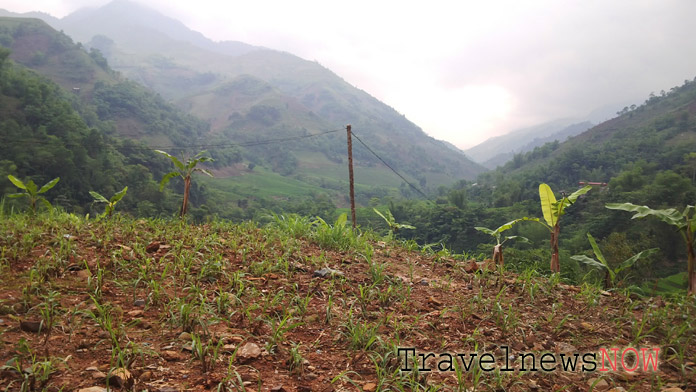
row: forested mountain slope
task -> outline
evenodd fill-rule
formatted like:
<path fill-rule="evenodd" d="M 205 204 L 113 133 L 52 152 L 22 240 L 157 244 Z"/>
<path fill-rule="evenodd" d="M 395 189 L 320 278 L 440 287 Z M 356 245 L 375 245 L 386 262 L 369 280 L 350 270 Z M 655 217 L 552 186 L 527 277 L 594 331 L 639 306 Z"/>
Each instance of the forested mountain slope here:
<path fill-rule="evenodd" d="M 91 48 L 98 49 L 108 60 L 112 67 L 134 81 L 141 83 L 175 102 L 178 106 L 210 123 L 212 135 L 217 135 L 231 142 L 298 136 L 336 129 L 352 124 L 354 131 L 392 166 L 407 174 L 411 180 L 433 188 L 463 178 L 472 179 L 485 169 L 471 161 L 460 152 L 447 148 L 443 143 L 428 136 L 419 128 L 393 109 L 363 91 L 351 86 L 334 73 L 315 62 L 307 61 L 291 54 L 233 42 L 215 43 L 177 21 L 134 3 L 118 0 L 99 8 L 81 10 L 62 19 L 46 18 L 47 22 L 64 31 Z M 332 134 L 316 142 L 289 144 L 283 150 L 283 166 L 270 162 L 278 156 L 277 148 L 256 148 L 251 155 L 259 157 L 275 172 L 295 178 L 307 178 L 314 183 L 335 181 L 336 177 L 319 174 L 311 169 L 320 164 L 326 172 L 335 172 L 344 166 L 345 135 Z M 400 183 L 367 149 L 356 147 L 354 152 L 357 166 L 379 168 L 387 184 Z"/>
<path fill-rule="evenodd" d="M 54 178 L 60 177 L 60 181 L 46 196 L 55 203 L 71 211 L 90 212 L 92 198 L 88 192 L 93 190 L 109 196 L 129 185 L 129 194 L 122 204 L 123 208 L 145 215 L 152 215 L 171 211 L 176 203 L 168 192 L 159 192 L 156 180 L 168 169 L 167 163 L 141 144 L 112 136 L 110 123 L 94 118 L 90 127 L 79 111 L 90 112 L 90 107 L 80 103 L 78 99 L 52 82 L 9 60 L 10 51 L 0 47 L 0 142 L 3 146 L 0 161 L 0 194 L 6 195 L 19 191 L 7 180 L 10 174 L 23 180 L 31 179 L 40 186 Z"/>

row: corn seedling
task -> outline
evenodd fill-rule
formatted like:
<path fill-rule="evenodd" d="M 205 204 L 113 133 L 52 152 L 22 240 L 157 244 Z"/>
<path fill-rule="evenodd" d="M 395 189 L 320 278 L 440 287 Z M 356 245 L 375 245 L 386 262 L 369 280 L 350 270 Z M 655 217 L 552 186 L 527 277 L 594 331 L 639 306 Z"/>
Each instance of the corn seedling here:
<path fill-rule="evenodd" d="M 304 359 L 300 351 L 301 343 L 293 343 L 289 353 L 290 357 L 288 360 L 288 369 L 292 374 L 296 374 L 300 375 L 303 374 L 304 368 Z"/>

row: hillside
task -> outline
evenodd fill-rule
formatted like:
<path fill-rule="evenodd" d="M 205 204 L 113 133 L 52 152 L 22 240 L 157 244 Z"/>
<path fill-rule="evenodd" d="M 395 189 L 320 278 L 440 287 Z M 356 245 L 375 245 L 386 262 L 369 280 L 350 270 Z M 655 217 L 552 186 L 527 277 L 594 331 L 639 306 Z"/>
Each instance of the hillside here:
<path fill-rule="evenodd" d="M 59 176 L 60 180 L 49 196 L 49 200 L 71 211 L 82 213 L 93 212 L 93 200 L 88 191 L 96 191 L 109 197 L 128 184 L 130 198 L 122 204 L 126 209 L 145 215 L 154 215 L 171 211 L 173 199 L 170 192 L 158 192 L 155 178 L 160 178 L 167 169 L 167 162 L 138 142 L 119 138 L 111 121 L 100 119 L 94 107 L 80 102 L 75 93 L 66 91 L 56 84 L 10 60 L 10 51 L 0 46 L 0 141 L 4 148 L 0 162 L 0 194 L 5 206 L 18 209 L 21 203 L 13 203 L 6 196 L 18 190 L 7 178 L 10 174 L 24 181 L 31 180 L 40 186 Z M 19 30 L 34 31 L 48 26 L 36 19 L 16 24 Z M 43 61 L 60 61 L 60 47 L 56 52 L 47 51 Z M 102 101 L 102 111 L 114 109 L 107 101 Z M 56 35 L 55 45 L 64 45 L 63 36 Z M 176 127 L 163 131 L 163 135 L 175 135 Z M 0 31 L 8 26 L 5 20 L 0 20 Z M 97 73 L 93 67 L 84 67 Z M 92 60 L 86 56 L 85 64 Z"/>
<path fill-rule="evenodd" d="M 689 178 L 685 165 L 689 165 L 686 155 L 696 150 L 696 78 L 694 81 L 686 80 L 682 86 L 676 86 L 662 96 L 651 95 L 642 105 L 625 109 L 623 113 L 614 119 L 604 122 L 560 144 L 548 144 L 525 154 L 520 154 L 496 172 L 504 176 L 531 181 L 543 180 L 561 187 L 572 187 L 580 180 L 590 181 L 607 182 L 616 177 L 623 171 L 637 164 L 650 166 L 653 171 L 671 170 L 680 171 Z M 492 173 L 483 177 L 492 178 Z"/>
<path fill-rule="evenodd" d="M 88 46 L 100 50 L 115 70 L 172 100 L 180 107 L 211 123 L 211 132 L 235 143 L 250 138 L 265 139 L 314 133 L 341 128 L 351 123 L 355 133 L 392 166 L 405 173 L 412 181 L 432 188 L 464 178 L 472 179 L 484 169 L 459 152 L 449 149 L 441 142 L 427 136 L 422 130 L 391 108 L 346 82 L 329 70 L 314 62 L 307 61 L 287 53 L 231 42 L 215 43 L 190 30 L 178 22 L 149 9 L 127 1 L 116 1 L 97 9 L 86 9 L 59 20 L 46 20 Z M 335 182 L 336 177 L 327 173 L 344 169 L 345 135 L 329 135 L 318 145 L 298 144 L 286 152 L 290 165 L 282 169 L 271 163 L 268 167 L 277 173 L 297 179 L 308 178 L 312 183 Z M 358 169 L 376 167 L 383 182 L 394 189 L 399 187 L 400 180 L 382 166 L 378 159 L 366 150 L 356 146 L 355 152 Z M 275 150 L 258 149 L 253 153 L 267 160 L 277 155 Z M 318 174 L 312 169 L 319 164 L 327 174 Z M 270 113 L 265 118 L 254 118 L 257 113 Z M 368 182 L 373 175 L 366 174 Z"/>
<path fill-rule="evenodd" d="M 569 137 L 577 135 L 589 129 L 593 126 L 589 121 L 574 123 L 570 120 L 559 120 L 543 124 L 514 131 L 508 134 L 491 138 L 478 145 L 465 150 L 465 153 L 477 162 L 490 169 L 493 169 L 504 164 L 509 161 L 517 154 L 523 154 L 541 146 L 546 143 L 556 141 L 563 142 Z"/>
<path fill-rule="evenodd" d="M 269 390 L 282 391 L 361 390 L 365 391 L 480 390 L 522 391 L 572 389 L 576 391 L 606 390 L 613 387 L 637 391 L 665 390 L 679 391 L 696 382 L 692 359 L 696 353 L 693 337 L 694 302 L 684 298 L 643 300 L 586 285 L 579 287 L 537 277 L 532 269 L 520 275 L 485 268 L 486 264 L 460 260 L 388 241 L 382 242 L 369 231 L 356 236 L 346 225 L 313 225 L 306 219 L 287 216 L 265 227 L 216 221 L 198 227 L 171 221 L 118 218 L 97 224 L 69 214 L 48 214 L 33 218 L 23 214 L 0 218 L 0 246 L 8 250 L 0 261 L 0 329 L 5 347 L 0 353 L 0 384 L 19 391 L 21 384 L 50 390 L 113 386 L 123 390 Z M 426 352 L 449 353 L 424 362 L 433 371 L 414 370 L 409 357 Z M 629 346 L 660 355 L 643 371 L 643 359 L 631 355 Z M 605 349 L 617 371 L 600 371 L 613 367 L 601 353 Z M 637 360 L 642 370 L 626 372 Z M 614 361 L 612 347 L 620 350 Z"/>

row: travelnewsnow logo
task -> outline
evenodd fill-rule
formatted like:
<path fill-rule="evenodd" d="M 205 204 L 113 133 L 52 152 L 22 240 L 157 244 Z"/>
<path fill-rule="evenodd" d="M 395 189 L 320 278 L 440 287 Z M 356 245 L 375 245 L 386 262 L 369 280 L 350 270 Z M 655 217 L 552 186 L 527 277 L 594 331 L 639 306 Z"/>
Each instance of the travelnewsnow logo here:
<path fill-rule="evenodd" d="M 502 354 L 498 357 L 490 353 L 441 353 L 437 354 L 432 352 L 422 353 L 413 348 L 397 348 L 401 364 L 400 371 L 405 372 L 416 370 L 420 372 L 453 372 L 458 368 L 468 372 L 478 367 L 481 371 L 488 372 L 498 369 L 503 372 L 523 371 L 527 372 L 542 371 L 547 372 L 562 371 L 566 372 L 623 371 L 630 372 L 641 371 L 645 372 L 658 370 L 660 348 L 636 348 L 632 347 L 618 348 L 600 348 L 598 352 L 572 353 L 511 353 L 508 346 L 501 346 Z"/>

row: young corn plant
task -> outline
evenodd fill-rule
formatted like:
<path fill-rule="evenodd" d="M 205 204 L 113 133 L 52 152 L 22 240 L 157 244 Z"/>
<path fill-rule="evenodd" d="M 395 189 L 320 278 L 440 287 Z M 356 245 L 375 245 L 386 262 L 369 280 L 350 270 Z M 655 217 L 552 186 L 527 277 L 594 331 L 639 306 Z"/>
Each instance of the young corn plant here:
<path fill-rule="evenodd" d="M 650 208 L 646 206 L 640 206 L 629 203 L 611 203 L 606 205 L 606 208 L 631 212 L 635 212 L 631 219 L 642 218 L 649 216 L 653 216 L 670 225 L 675 226 L 682 236 L 686 246 L 688 261 L 688 281 L 687 294 L 692 295 L 696 294 L 696 255 L 694 251 L 694 233 L 696 230 L 696 207 L 689 205 L 681 212 L 673 208 L 656 210 Z"/>
<path fill-rule="evenodd" d="M 504 260 L 502 246 L 509 240 L 518 240 L 522 242 L 530 242 L 526 237 L 518 236 L 505 236 L 501 242 L 502 233 L 507 230 L 511 229 L 514 225 L 525 219 L 517 219 L 512 221 L 511 221 L 504 224 L 494 230 L 489 229 L 485 227 L 475 227 L 475 229 L 490 235 L 494 237 L 497 243 L 494 247 L 492 258 L 493 262 L 501 266 L 504 265 Z"/>
<path fill-rule="evenodd" d="M 94 191 L 89 192 L 92 197 L 96 203 L 105 203 L 105 211 L 99 217 L 99 219 L 106 217 L 110 218 L 113 214 L 116 205 L 125 195 L 129 187 L 125 186 L 122 190 L 113 195 L 110 199 L 106 199 L 105 197 L 98 193 Z"/>
<path fill-rule="evenodd" d="M 58 182 L 60 178 L 58 177 L 45 184 L 40 188 L 30 179 L 26 183 L 9 174 L 8 179 L 19 189 L 25 191 L 21 193 L 9 194 L 8 197 L 13 198 L 17 198 L 24 197 L 28 198 L 32 215 L 35 215 L 37 208 L 37 203 L 40 202 L 44 204 L 48 209 L 52 208 L 50 202 L 44 197 L 42 195 L 55 186 Z"/>
<path fill-rule="evenodd" d="M 657 252 L 658 248 L 652 248 L 641 252 L 625 260 L 616 267 L 612 268 L 603 255 L 592 235 L 588 232 L 587 235 L 588 239 L 592 247 L 594 253 L 597 259 L 591 258 L 585 255 L 575 255 L 570 257 L 573 259 L 582 262 L 592 267 L 605 271 L 605 279 L 604 286 L 607 290 L 615 287 L 618 274 L 627 269 L 631 268 L 640 258 Z"/>
<path fill-rule="evenodd" d="M 195 157 L 189 159 L 184 163 L 176 157 L 171 155 L 166 152 L 159 150 L 154 150 L 157 152 L 169 158 L 174 165 L 176 170 L 168 173 L 163 177 L 160 183 L 160 192 L 164 188 L 171 179 L 175 177 L 181 177 L 184 182 L 184 192 L 182 204 L 180 211 L 180 217 L 184 217 L 187 211 L 191 182 L 191 178 L 194 172 L 200 172 L 213 177 L 211 173 L 205 169 L 197 167 L 197 164 L 212 161 L 214 160 L 212 158 L 203 156 L 204 151 L 199 152 Z"/>

